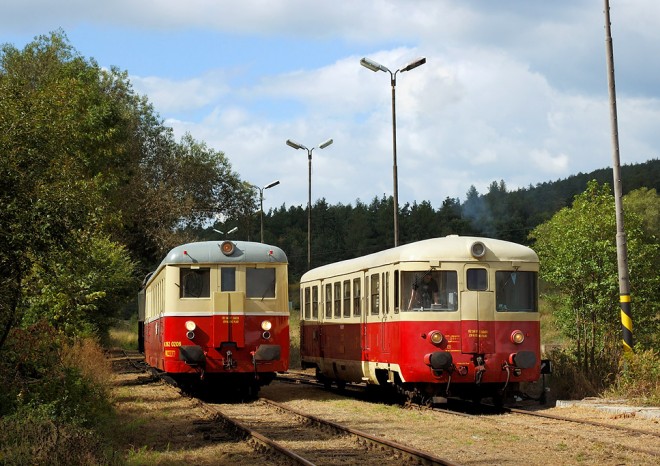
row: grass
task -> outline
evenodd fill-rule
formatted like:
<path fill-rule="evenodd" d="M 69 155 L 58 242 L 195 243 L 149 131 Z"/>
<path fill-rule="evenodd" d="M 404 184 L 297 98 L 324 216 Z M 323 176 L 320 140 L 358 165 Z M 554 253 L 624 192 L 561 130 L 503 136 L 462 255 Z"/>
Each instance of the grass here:
<path fill-rule="evenodd" d="M 290 342 L 290 350 L 289 365 L 290 369 L 301 369 L 300 350 L 300 314 L 299 310 L 294 308 L 290 312 L 289 324 Z"/>
<path fill-rule="evenodd" d="M 105 346 L 112 348 L 112 347 L 116 347 L 127 350 L 135 350 L 138 348 L 137 341 L 138 328 L 136 315 L 129 320 L 118 320 L 114 326 L 110 329 L 108 339 Z"/>

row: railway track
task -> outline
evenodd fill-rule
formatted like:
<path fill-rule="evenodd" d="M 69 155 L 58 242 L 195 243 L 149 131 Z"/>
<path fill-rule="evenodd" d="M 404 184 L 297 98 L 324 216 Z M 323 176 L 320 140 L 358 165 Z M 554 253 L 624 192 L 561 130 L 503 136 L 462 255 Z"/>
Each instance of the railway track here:
<path fill-rule="evenodd" d="M 194 398 L 190 399 L 199 419 L 190 430 L 195 438 L 202 434 L 207 445 L 215 445 L 222 451 L 230 446 L 250 451 L 241 456 L 244 462 L 235 464 L 255 464 L 264 461 L 277 464 L 442 464 L 484 462 L 506 464 L 516 458 L 529 464 L 574 463 L 605 465 L 624 464 L 658 464 L 660 456 L 657 423 L 642 423 L 634 419 L 613 419 L 612 422 L 624 422 L 637 428 L 608 425 L 607 419 L 587 420 L 586 425 L 575 419 L 515 409 L 499 414 L 470 414 L 454 411 L 420 407 L 409 410 L 398 410 L 395 405 L 378 403 L 363 404 L 364 398 L 359 394 L 361 386 L 350 386 L 345 390 L 317 390 L 324 385 L 309 380 L 309 375 L 283 374 L 290 385 L 284 385 L 281 379 L 264 388 L 263 395 L 278 402 L 274 405 L 263 399 L 249 404 L 233 403 L 211 404 Z M 375 438 L 347 433 L 339 423 L 422 450 L 422 455 L 416 457 L 406 450 L 396 452 Z M 139 375 L 142 367 L 138 357 L 129 353 L 124 370 L 136 373 L 136 379 L 153 380 L 153 376 Z M 180 396 L 179 391 L 170 386 L 171 393 L 168 397 Z M 330 419 L 338 424 L 318 422 L 316 418 Z M 437 459 L 425 458 L 425 454 L 438 455 Z M 643 429 L 648 424 L 654 431 Z M 303 414 L 312 412 L 316 417 Z M 246 463 L 248 457 L 255 460 Z"/>
<path fill-rule="evenodd" d="M 263 398 L 257 401 L 247 404 L 206 405 L 205 409 L 213 409 L 221 419 L 225 423 L 245 437 L 272 449 L 298 464 L 307 465 L 319 464 L 328 465 L 350 465 L 373 464 L 389 465 L 412 464 L 435 465 L 454 465 L 458 464 L 413 448 L 301 412 Z"/>
<path fill-rule="evenodd" d="M 218 404 L 197 400 L 197 406 L 207 414 L 207 419 L 195 421 L 196 428 L 210 441 L 227 441 L 228 436 L 242 438 L 261 456 L 282 458 L 283 462 L 304 465 L 390 464 L 453 465 L 457 464 L 419 450 L 304 413 L 267 399 L 262 398 L 250 403 L 232 403 Z M 158 378 L 141 360 L 140 356 L 122 351 L 111 358 L 114 364 L 121 364 L 123 373 L 141 373 L 150 372 L 150 376 L 138 377 L 136 383 L 148 383 Z M 171 379 L 160 377 L 169 387 L 174 388 Z"/>
<path fill-rule="evenodd" d="M 569 417 L 517 408 L 506 408 L 498 410 L 493 406 L 484 405 L 482 409 L 476 409 L 471 402 L 460 400 L 449 400 L 456 403 L 449 403 L 445 408 L 437 407 L 411 406 L 415 409 L 426 410 L 471 419 L 475 422 L 485 422 L 497 424 L 499 429 L 517 432 L 522 428 L 538 430 L 542 433 L 551 432 L 555 434 L 564 432 L 568 435 L 583 438 L 589 441 L 594 441 L 610 448 L 619 448 L 644 454 L 654 458 L 660 458 L 660 432 L 656 430 L 634 428 L 613 423 L 581 418 Z M 309 374 L 296 373 L 277 379 L 290 383 L 296 383 L 312 385 L 322 387 L 320 383 L 310 380 Z M 344 394 L 360 399 L 365 399 L 359 391 L 345 390 Z M 540 421 L 532 423 L 516 420 L 525 417 L 532 417 L 536 418 Z M 583 425 L 585 429 L 578 428 Z"/>
<path fill-rule="evenodd" d="M 484 405 L 489 414 L 498 413 L 516 414 L 571 423 L 591 426 L 618 431 L 635 436 L 639 435 L 648 436 L 651 438 L 660 438 L 660 432 L 634 428 L 594 420 L 561 416 L 523 409 L 515 408 L 503 408 L 499 409 L 491 405 Z M 291 372 L 289 376 L 278 376 L 277 380 L 289 383 L 302 383 L 322 387 L 323 385 L 307 374 L 294 372 Z M 417 408 L 422 409 L 431 409 L 435 411 L 467 417 L 479 417 L 479 414 L 471 414 L 457 409 L 420 406 L 418 404 Z M 468 404 L 473 405 L 473 403 L 463 400 L 459 400 L 459 407 L 463 404 Z M 473 407 L 469 410 L 474 413 L 480 411 Z"/>

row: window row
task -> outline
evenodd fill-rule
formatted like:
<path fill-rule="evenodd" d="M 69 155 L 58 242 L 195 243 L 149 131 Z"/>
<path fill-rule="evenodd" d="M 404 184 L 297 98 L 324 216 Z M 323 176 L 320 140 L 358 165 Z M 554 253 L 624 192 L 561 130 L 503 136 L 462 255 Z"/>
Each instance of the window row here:
<path fill-rule="evenodd" d="M 367 274 L 363 277 L 339 280 L 321 285 L 303 285 L 301 299 L 303 319 L 318 319 L 321 305 L 325 319 L 357 317 L 364 311 L 372 315 L 388 314 L 393 304 L 393 313 L 435 311 L 449 312 L 458 311 L 459 305 L 458 272 L 431 270 L 411 272 L 400 272 L 396 270 L 390 275 L 390 271 Z M 495 292 L 497 310 L 513 312 L 535 312 L 538 306 L 537 272 L 499 271 L 495 273 L 494 291 L 489 286 L 488 270 L 484 268 L 470 268 L 466 270 L 464 291 L 483 292 Z M 394 298 L 391 302 L 390 292 Z"/>
<path fill-rule="evenodd" d="M 211 268 L 179 268 L 179 280 L 180 298 L 209 298 L 211 291 Z M 276 287 L 276 268 L 245 268 L 245 292 L 247 298 L 274 298 Z M 236 267 L 220 267 L 220 281 L 219 290 L 226 292 L 237 291 L 237 271 Z"/>

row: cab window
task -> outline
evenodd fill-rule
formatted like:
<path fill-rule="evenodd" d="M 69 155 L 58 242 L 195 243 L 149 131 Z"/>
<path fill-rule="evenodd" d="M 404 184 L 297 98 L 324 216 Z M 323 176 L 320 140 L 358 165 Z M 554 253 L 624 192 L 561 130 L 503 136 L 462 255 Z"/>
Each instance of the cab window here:
<path fill-rule="evenodd" d="M 259 299 L 270 298 L 275 298 L 276 278 L 275 268 L 246 268 L 246 298 L 257 298 Z"/>
<path fill-rule="evenodd" d="M 190 268 L 180 268 L 180 298 L 206 298 L 210 297 L 210 268 L 200 268 L 196 269 Z"/>
<path fill-rule="evenodd" d="M 537 272 L 503 271 L 498 271 L 495 276 L 496 280 L 496 298 L 497 310 L 501 312 L 536 312 L 538 309 L 537 276 Z"/>
<path fill-rule="evenodd" d="M 467 269 L 467 286 L 468 290 L 475 291 L 486 291 L 488 288 L 488 284 L 487 269 L 478 269 Z"/>
<path fill-rule="evenodd" d="M 221 270 L 221 291 L 226 292 L 236 291 L 236 267 L 222 267 Z"/>
<path fill-rule="evenodd" d="M 406 272 L 401 273 L 402 305 L 403 311 L 456 311 L 458 308 L 458 291 L 457 272 L 452 270 L 447 271 L 441 270 L 424 270 L 426 271 Z"/>

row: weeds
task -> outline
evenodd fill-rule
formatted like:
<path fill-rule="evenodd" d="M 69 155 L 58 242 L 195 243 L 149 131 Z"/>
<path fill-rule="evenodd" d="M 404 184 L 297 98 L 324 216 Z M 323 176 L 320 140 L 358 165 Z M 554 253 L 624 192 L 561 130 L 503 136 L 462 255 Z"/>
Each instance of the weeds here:
<path fill-rule="evenodd" d="M 633 403 L 641 405 L 660 406 L 660 354 L 656 351 L 652 349 L 644 351 L 639 347 L 636 347 L 635 353 L 625 353 L 620 363 L 619 370 L 614 382 L 605 392 L 606 396 L 623 398 Z"/>
<path fill-rule="evenodd" d="M 111 418 L 112 410 L 109 399 L 109 382 L 111 374 L 100 346 L 93 340 L 68 340 L 48 325 L 42 323 L 23 329 L 13 329 L 2 351 L 3 356 L 0 362 L 0 386 L 4 387 L 0 394 L 0 464 L 113 464 L 112 452 L 108 453 L 97 430 Z"/>

